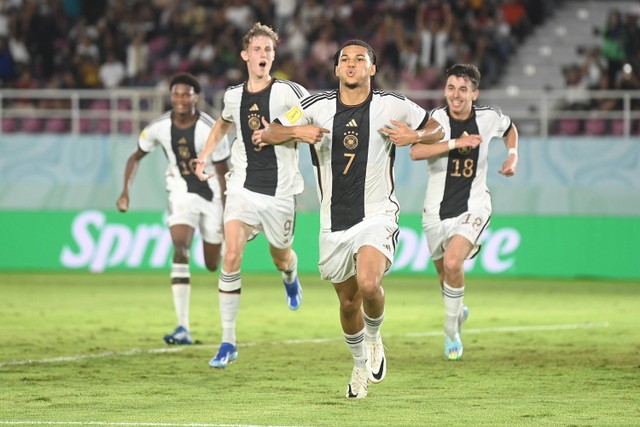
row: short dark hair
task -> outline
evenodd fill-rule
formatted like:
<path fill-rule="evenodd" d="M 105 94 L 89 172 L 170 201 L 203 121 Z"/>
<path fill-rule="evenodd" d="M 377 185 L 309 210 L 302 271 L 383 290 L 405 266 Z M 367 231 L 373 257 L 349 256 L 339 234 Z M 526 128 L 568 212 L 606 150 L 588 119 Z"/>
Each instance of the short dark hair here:
<path fill-rule="evenodd" d="M 199 94 L 201 91 L 201 86 L 197 78 L 193 75 L 189 73 L 178 73 L 173 76 L 170 82 L 169 86 L 170 92 L 176 84 L 184 84 L 192 87 L 195 94 Z"/>
<path fill-rule="evenodd" d="M 377 65 L 377 57 L 375 52 L 371 46 L 367 43 L 361 40 L 356 39 L 352 39 L 344 43 L 340 49 L 335 53 L 334 58 L 334 67 L 337 67 L 339 62 L 340 54 L 344 48 L 351 45 L 355 45 L 363 47 L 367 49 L 367 52 L 373 65 Z"/>
<path fill-rule="evenodd" d="M 478 89 L 481 79 L 481 74 L 477 66 L 470 64 L 455 64 L 446 70 L 446 77 L 454 76 L 464 78 L 468 78 L 474 86 L 474 89 Z"/>

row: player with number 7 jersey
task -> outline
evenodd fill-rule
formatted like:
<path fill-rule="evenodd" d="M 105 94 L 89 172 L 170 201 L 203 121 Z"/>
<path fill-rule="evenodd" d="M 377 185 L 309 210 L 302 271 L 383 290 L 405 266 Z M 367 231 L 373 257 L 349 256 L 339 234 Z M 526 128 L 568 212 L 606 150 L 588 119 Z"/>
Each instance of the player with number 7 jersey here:
<path fill-rule="evenodd" d="M 353 357 L 354 364 L 346 398 L 365 398 L 368 393 L 368 383 L 380 383 L 386 375 L 387 365 L 380 332 L 384 316 L 384 293 L 382 282 L 383 275 L 392 265 L 399 232 L 398 219 L 400 209 L 395 193 L 393 165 L 396 147 L 419 142 L 433 144 L 444 136 L 441 127 L 430 119 L 425 110 L 402 95 L 372 89 L 371 81 L 377 69 L 375 52 L 366 42 L 351 39 L 334 56 L 335 72 L 341 82 L 338 89 L 308 96 L 261 131 L 254 132 L 252 140 L 257 146 L 282 144 L 294 140 L 309 143 L 321 208 L 319 245 L 320 251 L 319 267 L 322 279 L 331 281 L 340 301 L 340 319 L 346 342 Z"/>

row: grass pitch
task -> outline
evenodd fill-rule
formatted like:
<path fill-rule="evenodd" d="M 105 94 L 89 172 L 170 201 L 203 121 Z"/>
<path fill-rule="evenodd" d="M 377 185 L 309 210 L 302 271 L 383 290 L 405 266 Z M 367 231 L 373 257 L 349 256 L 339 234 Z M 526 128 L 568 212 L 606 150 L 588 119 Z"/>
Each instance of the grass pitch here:
<path fill-rule="evenodd" d="M 384 280 L 387 299 L 383 336 L 389 369 L 384 383 L 369 386 L 369 397 L 355 402 L 344 397 L 353 362 L 339 327 L 337 298 L 330 284 L 313 275 L 302 276 L 304 303 L 298 312 L 288 311 L 278 273 L 245 276 L 238 324 L 239 360 L 224 370 L 210 369 L 207 364 L 219 346 L 220 332 L 217 299 L 217 274 L 198 273 L 192 276 L 191 330 L 196 346 L 167 347 L 161 337 L 176 326 L 167 274 L 25 274 L 0 273 L 0 425 L 213 426 L 416 426 L 438 425 L 533 426 L 619 426 L 640 424 L 640 283 L 622 282 L 467 278 L 465 302 L 472 310 L 463 331 L 464 355 L 462 362 L 445 362 L 442 352 L 443 305 L 435 278 L 389 276 Z"/>

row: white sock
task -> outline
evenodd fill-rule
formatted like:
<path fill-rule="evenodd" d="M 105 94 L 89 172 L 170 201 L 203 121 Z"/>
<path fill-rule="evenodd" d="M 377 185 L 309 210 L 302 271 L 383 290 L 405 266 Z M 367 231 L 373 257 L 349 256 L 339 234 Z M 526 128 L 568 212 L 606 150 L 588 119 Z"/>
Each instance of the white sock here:
<path fill-rule="evenodd" d="M 189 316 L 190 294 L 191 289 L 190 282 L 189 264 L 181 264 L 173 263 L 171 272 L 172 286 L 173 301 L 177 319 L 177 324 L 190 331 Z"/>
<path fill-rule="evenodd" d="M 364 312 L 365 330 L 365 337 L 366 341 L 376 341 L 380 335 L 380 331 L 382 323 L 384 319 L 384 312 L 380 317 L 376 318 L 371 318 Z"/>
<path fill-rule="evenodd" d="M 295 251 L 291 250 L 291 262 L 288 268 L 282 272 L 282 276 L 283 280 L 286 284 L 292 284 L 297 276 L 297 255 Z"/>
<path fill-rule="evenodd" d="M 354 335 L 344 334 L 346 342 L 352 354 L 354 361 L 355 366 L 360 367 L 365 367 L 367 358 L 366 355 L 366 351 L 364 341 L 365 329 L 364 329 Z"/>
<path fill-rule="evenodd" d="M 452 339 L 458 331 L 458 320 L 461 309 L 462 311 L 462 306 L 464 294 L 464 286 L 457 288 L 450 287 L 447 283 L 444 283 L 443 290 L 443 294 L 445 310 L 445 333 Z"/>
<path fill-rule="evenodd" d="M 240 271 L 232 273 L 227 273 L 222 269 L 219 281 L 219 290 L 224 291 L 219 293 L 219 305 L 222 330 L 222 342 L 227 342 L 236 345 L 236 321 L 240 303 L 240 292 L 241 286 Z M 227 293 L 237 291 L 237 293 Z"/>

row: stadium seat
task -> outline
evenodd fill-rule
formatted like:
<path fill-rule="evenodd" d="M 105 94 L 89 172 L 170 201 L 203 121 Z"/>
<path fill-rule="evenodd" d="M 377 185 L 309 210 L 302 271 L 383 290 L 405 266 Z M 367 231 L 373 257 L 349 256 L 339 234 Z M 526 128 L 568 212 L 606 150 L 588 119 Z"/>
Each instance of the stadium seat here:
<path fill-rule="evenodd" d="M 131 121 L 129 120 L 123 120 L 119 121 L 118 129 L 118 133 L 123 134 L 131 134 L 133 130 L 133 126 Z"/>
<path fill-rule="evenodd" d="M 590 135 L 597 136 L 605 134 L 607 129 L 607 121 L 604 119 L 599 119 L 593 118 L 595 119 L 588 119 L 585 123 L 585 135 Z"/>
<path fill-rule="evenodd" d="M 110 133 L 111 129 L 111 124 L 109 119 L 100 119 L 97 121 L 96 128 L 96 132 L 102 134 L 106 134 Z"/>
<path fill-rule="evenodd" d="M 83 134 L 91 133 L 93 128 L 93 124 L 91 120 L 86 118 L 83 118 L 79 120 L 79 132 Z"/>
<path fill-rule="evenodd" d="M 53 119 L 48 119 L 45 123 L 44 127 L 44 131 L 48 133 L 63 133 L 69 131 L 69 124 L 67 120 L 60 118 L 51 118 Z"/>
<path fill-rule="evenodd" d="M 611 121 L 611 134 L 614 135 L 619 136 L 624 134 L 624 120 L 622 119 L 615 119 Z"/>
<path fill-rule="evenodd" d="M 576 135 L 580 133 L 580 124 L 581 126 L 580 120 L 576 119 L 560 119 L 557 126 L 557 133 L 560 135 Z"/>
<path fill-rule="evenodd" d="M 21 130 L 22 132 L 31 133 L 37 133 L 41 132 L 42 128 L 42 122 L 40 119 L 34 118 L 25 118 L 22 122 Z"/>
<path fill-rule="evenodd" d="M 91 104 L 91 109 L 94 110 L 109 110 L 110 108 L 110 101 L 106 99 L 95 99 Z"/>
<path fill-rule="evenodd" d="M 2 121 L 2 132 L 5 133 L 13 133 L 18 131 L 18 123 L 16 119 L 12 118 L 3 118 Z"/>

